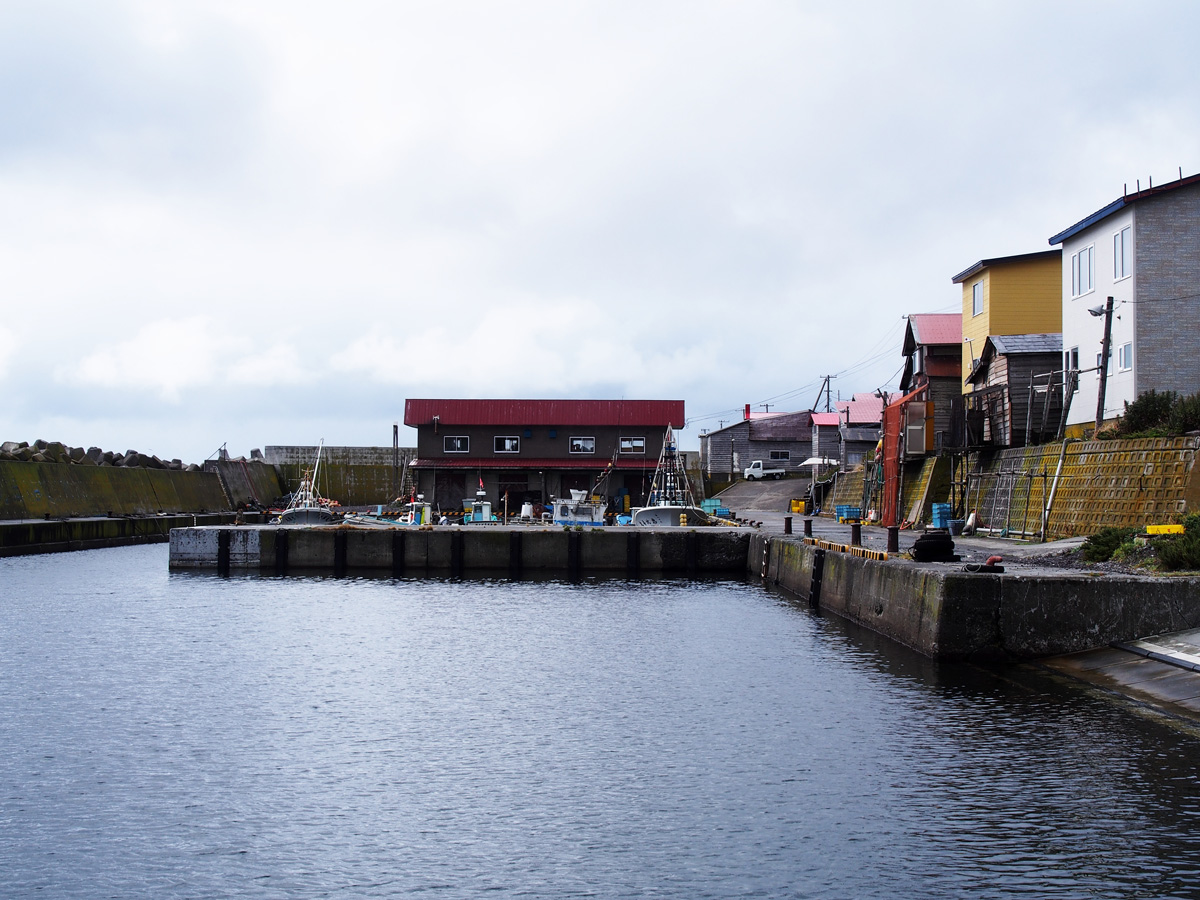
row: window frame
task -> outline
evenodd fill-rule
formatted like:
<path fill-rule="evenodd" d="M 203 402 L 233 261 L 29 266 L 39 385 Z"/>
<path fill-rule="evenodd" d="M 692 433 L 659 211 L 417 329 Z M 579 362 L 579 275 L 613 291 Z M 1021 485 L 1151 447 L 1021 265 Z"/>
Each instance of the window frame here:
<path fill-rule="evenodd" d="M 790 450 L 769 450 L 769 460 L 772 462 L 790 462 L 791 458 Z"/>
<path fill-rule="evenodd" d="M 1106 377 L 1113 375 L 1113 361 L 1114 355 L 1112 351 L 1113 349 L 1110 345 L 1108 356 L 1108 363 Z M 1101 351 L 1097 351 L 1095 358 L 1096 362 L 1095 367 L 1096 374 L 1099 378 L 1101 367 Z"/>
<path fill-rule="evenodd" d="M 1114 281 L 1119 281 L 1131 277 L 1133 265 L 1132 250 L 1132 225 L 1127 225 L 1113 234 L 1114 244 Z"/>
<path fill-rule="evenodd" d="M 1094 292 L 1095 288 L 1095 244 L 1092 243 L 1073 254 L 1071 258 L 1071 297 L 1076 298 Z M 1083 280 L 1084 270 L 1083 263 L 1086 255 L 1086 287 Z"/>
<path fill-rule="evenodd" d="M 470 453 L 470 439 L 469 435 L 443 435 L 443 453 Z M 462 448 L 457 447 L 451 448 L 450 441 L 458 442 L 462 442 Z"/>
<path fill-rule="evenodd" d="M 619 453 L 623 455 L 645 455 L 646 451 L 646 440 L 644 436 L 626 436 L 618 438 L 618 443 Z M 626 443 L 631 444 L 627 450 Z"/>
<path fill-rule="evenodd" d="M 1079 372 L 1079 347 L 1076 346 L 1064 351 L 1064 369 L 1068 371 L 1073 370 Z"/>
<path fill-rule="evenodd" d="M 1133 367 L 1133 342 L 1126 342 L 1118 348 L 1117 358 L 1118 356 L 1117 371 L 1124 372 L 1132 371 Z"/>
<path fill-rule="evenodd" d="M 972 317 L 976 317 L 982 315 L 984 311 L 984 298 L 983 281 L 981 280 L 974 283 L 972 287 Z"/>
<path fill-rule="evenodd" d="M 594 436 L 579 435 L 568 437 L 568 450 L 569 454 L 578 455 L 595 455 L 596 440 Z M 590 449 L 583 449 L 585 442 L 590 442 Z M 580 449 L 575 448 L 578 441 Z"/>
<path fill-rule="evenodd" d="M 519 435 L 494 435 L 493 442 L 493 454 L 520 454 L 520 443 L 521 439 Z M 510 449 L 501 449 L 500 441 L 509 442 L 514 442 L 515 445 Z"/>

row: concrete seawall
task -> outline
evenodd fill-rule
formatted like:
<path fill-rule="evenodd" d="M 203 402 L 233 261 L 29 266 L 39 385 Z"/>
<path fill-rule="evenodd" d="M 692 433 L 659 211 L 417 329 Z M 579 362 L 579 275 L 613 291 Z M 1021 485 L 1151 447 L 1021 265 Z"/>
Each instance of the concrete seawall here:
<path fill-rule="evenodd" d="M 194 513 L 226 510 L 230 508 L 216 473 L 174 470 L 13 461 L 0 461 L 0 520 L 40 519 L 45 517 L 128 516 L 143 516 L 161 513 Z"/>
<path fill-rule="evenodd" d="M 148 543 L 162 543 L 168 540 L 170 531 L 175 528 L 198 525 L 218 525 L 233 520 L 233 513 L 137 517 L 89 517 L 64 520 L 33 520 L 0 522 L 0 557 L 94 549 Z"/>
<path fill-rule="evenodd" d="M 516 578 L 528 573 L 557 573 L 569 577 L 592 573 L 622 574 L 631 577 L 659 573 L 702 574 L 745 573 L 750 533 L 743 529 L 668 529 L 616 528 L 576 530 L 500 526 L 376 529 L 345 527 L 290 528 L 266 527 L 178 528 L 171 531 L 170 566 L 174 569 L 253 570 L 281 574 L 310 569 L 344 573 L 358 570 L 391 572 L 395 576 L 436 570 L 460 574 L 468 572 L 501 572 Z"/>
<path fill-rule="evenodd" d="M 1200 579 L 1012 571 L 1001 574 L 970 574 L 959 565 L 909 562 L 901 559 L 873 560 L 805 545 L 801 540 L 755 534 L 750 539 L 748 567 L 752 573 L 823 609 L 856 622 L 934 658 L 988 660 L 1043 657 L 1071 653 L 1153 635 L 1200 626 Z"/>

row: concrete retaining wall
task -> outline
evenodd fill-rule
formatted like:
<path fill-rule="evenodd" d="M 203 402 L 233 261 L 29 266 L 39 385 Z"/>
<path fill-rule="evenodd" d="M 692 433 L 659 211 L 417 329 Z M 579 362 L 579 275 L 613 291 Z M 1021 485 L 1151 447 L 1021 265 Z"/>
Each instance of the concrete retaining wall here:
<path fill-rule="evenodd" d="M 1053 577 L 964 573 L 959 567 L 891 559 L 882 562 L 824 550 L 818 607 L 849 619 L 931 656 L 942 659 L 975 659 L 1032 658 L 1070 653 L 1172 631 L 1200 627 L 1200 579 L 1061 574 Z M 800 540 L 752 535 L 747 559 L 750 571 L 802 598 L 809 598 L 818 551 Z"/>
<path fill-rule="evenodd" d="M 167 542 L 171 529 L 196 525 L 216 525 L 231 521 L 234 516 L 229 513 L 177 516 L 159 516 L 140 518 L 86 518 L 67 520 L 0 522 L 0 557 L 81 550 L 146 543 Z"/>
<path fill-rule="evenodd" d="M 52 517 L 80 517 L 114 515 L 154 515 L 160 513 L 206 512 L 230 509 L 216 474 L 175 470 L 11 461 L 0 461 L 0 520 L 10 520 Z"/>
<path fill-rule="evenodd" d="M 393 479 L 401 478 L 401 473 L 392 468 L 392 447 L 324 447 L 318 486 L 321 493 L 345 506 L 366 506 L 389 503 L 393 498 Z M 286 491 L 294 490 L 306 469 L 311 468 L 316 457 L 317 447 L 289 446 L 267 446 L 264 452 L 266 462 L 278 468 Z M 401 467 L 415 456 L 415 448 L 399 448 L 399 458 Z"/>
<path fill-rule="evenodd" d="M 283 572 L 299 570 L 385 570 L 397 574 L 426 570 L 507 572 L 511 577 L 533 572 L 572 575 L 588 573 L 624 574 L 634 577 L 647 573 L 675 572 L 695 574 L 745 571 L 750 532 L 737 529 L 593 529 L 582 531 L 537 528 L 471 527 L 364 529 L 350 527 L 288 528 L 268 527 L 178 528 L 171 532 L 170 566 L 177 569 L 244 569 Z"/>
<path fill-rule="evenodd" d="M 229 508 L 233 509 L 254 505 L 266 508 L 290 490 L 284 487 L 279 473 L 275 466 L 259 460 L 228 459 L 224 460 L 210 460 L 203 465 L 206 472 L 215 472 L 219 477 Z"/>

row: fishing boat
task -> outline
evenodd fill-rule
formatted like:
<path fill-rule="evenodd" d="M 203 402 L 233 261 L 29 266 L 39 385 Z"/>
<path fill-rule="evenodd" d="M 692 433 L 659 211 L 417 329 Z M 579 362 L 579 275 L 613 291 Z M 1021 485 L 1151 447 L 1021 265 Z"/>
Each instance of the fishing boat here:
<path fill-rule="evenodd" d="M 330 501 L 320 497 L 316 487 L 323 447 L 323 439 L 318 448 L 316 459 L 313 468 L 305 470 L 299 486 L 293 494 L 287 506 L 281 513 L 276 522 L 283 525 L 312 525 L 331 524 L 335 519 L 330 507 Z"/>
<path fill-rule="evenodd" d="M 589 499 L 587 490 L 570 489 L 570 499 L 557 498 L 553 501 L 552 510 L 554 524 L 566 526 L 603 526 L 605 522 L 605 514 L 606 504 Z"/>
<path fill-rule="evenodd" d="M 430 503 L 424 501 L 423 495 L 418 495 L 405 506 L 404 512 L 396 517 L 383 516 L 381 512 L 374 515 L 367 513 L 348 513 L 342 518 L 345 524 L 369 528 L 390 528 L 432 525 L 434 521 Z"/>
<path fill-rule="evenodd" d="M 632 509 L 631 524 L 636 526 L 673 527 L 710 524 L 710 518 L 696 502 L 673 436 L 673 430 L 669 424 L 666 432 L 660 457 L 651 484 L 647 506 Z"/>

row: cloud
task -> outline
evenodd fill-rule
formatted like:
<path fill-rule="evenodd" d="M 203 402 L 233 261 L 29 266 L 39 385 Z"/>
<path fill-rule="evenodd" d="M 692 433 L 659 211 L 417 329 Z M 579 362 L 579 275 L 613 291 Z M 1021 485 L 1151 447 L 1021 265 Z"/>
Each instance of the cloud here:
<path fill-rule="evenodd" d="M 210 318 L 193 317 L 180 320 L 161 320 L 142 325 L 131 339 L 93 349 L 76 363 L 58 365 L 53 375 L 59 383 L 131 394 L 150 393 L 171 404 L 179 404 L 186 392 L 213 386 L 234 387 L 249 384 L 264 386 L 299 383 L 310 377 L 300 363 L 296 349 L 283 345 L 256 348 L 248 338 L 229 333 Z"/>
<path fill-rule="evenodd" d="M 893 376 L 900 359 L 876 348 L 904 313 L 952 308 L 960 298 L 949 277 L 980 258 L 1045 249 L 1048 236 L 1119 196 L 1122 183 L 1200 171 L 1200 64 L 1189 42 L 1200 21 L 1192 3 L 1151 2 L 1144 17 L 1173 23 L 1150 42 L 1129 42 L 1127 16 L 1115 6 L 1079 11 L 1025 2 L 837 5 L 700 2 L 341 3 L 119 2 L 104 5 L 55 0 L 0 7 L 0 262 L 5 275 L 6 387 L 15 387 L 9 423 L 26 439 L 44 408 L 80 424 L 93 411 L 140 433 L 171 430 L 209 452 L 195 409 L 214 433 L 246 435 L 253 446 L 313 431 L 342 443 L 391 423 L 404 396 L 669 396 L 687 400 L 689 413 L 726 410 L 776 397 L 807 405 L 823 375 L 843 373 L 834 390 L 872 390 Z M 54 358 L 53 380 L 25 378 Z"/>

